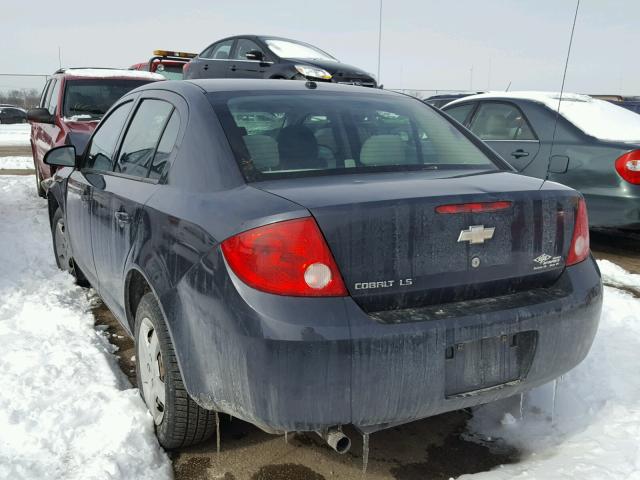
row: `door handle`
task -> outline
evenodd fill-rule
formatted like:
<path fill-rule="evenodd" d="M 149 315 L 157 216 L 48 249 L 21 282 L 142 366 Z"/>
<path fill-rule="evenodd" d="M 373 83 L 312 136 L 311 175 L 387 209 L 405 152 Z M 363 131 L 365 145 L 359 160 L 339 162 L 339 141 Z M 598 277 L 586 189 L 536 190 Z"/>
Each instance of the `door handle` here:
<path fill-rule="evenodd" d="M 131 223 L 131 218 L 129 214 L 123 211 L 118 211 L 114 213 L 114 216 L 120 227 Z"/>
<path fill-rule="evenodd" d="M 234 71 L 238 70 L 237 69 L 236 65 L 231 65 L 233 66 L 229 67 L 229 70 Z"/>
<path fill-rule="evenodd" d="M 203 68 L 204 70 L 208 70 L 208 64 L 205 64 Z"/>
<path fill-rule="evenodd" d="M 522 149 L 518 149 L 511 153 L 511 157 L 512 156 L 517 159 L 522 157 L 526 157 L 530 154 Z"/>

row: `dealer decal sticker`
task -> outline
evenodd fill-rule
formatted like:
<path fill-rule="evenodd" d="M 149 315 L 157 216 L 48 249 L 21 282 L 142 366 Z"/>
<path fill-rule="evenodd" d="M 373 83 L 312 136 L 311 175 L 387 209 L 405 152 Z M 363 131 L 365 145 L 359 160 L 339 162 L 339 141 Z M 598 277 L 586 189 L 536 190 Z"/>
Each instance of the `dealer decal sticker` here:
<path fill-rule="evenodd" d="M 560 265 L 562 258 L 561 256 L 552 256 L 544 253 L 534 259 L 533 260 L 534 264 L 533 271 L 538 270 L 552 268 L 557 267 Z"/>

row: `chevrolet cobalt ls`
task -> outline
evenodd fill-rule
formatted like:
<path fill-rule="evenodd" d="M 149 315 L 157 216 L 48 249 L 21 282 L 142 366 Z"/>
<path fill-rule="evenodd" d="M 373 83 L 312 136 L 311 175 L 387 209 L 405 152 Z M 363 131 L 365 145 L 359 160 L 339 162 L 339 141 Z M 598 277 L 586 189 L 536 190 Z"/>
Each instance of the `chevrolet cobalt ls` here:
<path fill-rule="evenodd" d="M 135 340 L 138 387 L 155 421 L 160 444 L 175 449 L 207 439 L 215 427 L 213 411 L 227 412 L 270 432 L 317 431 L 339 452 L 349 448 L 338 427 L 351 424 L 365 433 L 514 395 L 554 379 L 578 364 L 588 353 L 598 326 L 602 300 L 601 278 L 590 252 L 585 203 L 576 191 L 558 184 L 520 175 L 457 122 L 417 100 L 387 91 L 322 83 L 257 80 L 201 80 L 149 84 L 121 97 L 105 116 L 81 155 L 70 145 L 49 151 L 46 161 L 60 167 L 48 197 L 55 256 L 59 266 L 93 287 Z"/>

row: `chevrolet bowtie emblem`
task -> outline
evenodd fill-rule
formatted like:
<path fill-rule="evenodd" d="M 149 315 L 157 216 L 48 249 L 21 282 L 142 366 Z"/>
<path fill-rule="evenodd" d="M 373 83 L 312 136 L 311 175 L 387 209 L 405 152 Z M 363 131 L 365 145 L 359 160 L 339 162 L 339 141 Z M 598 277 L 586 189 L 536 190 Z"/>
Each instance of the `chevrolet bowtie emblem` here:
<path fill-rule="evenodd" d="M 461 231 L 458 238 L 458 242 L 468 242 L 471 244 L 481 244 L 493 237 L 495 229 L 494 227 L 486 228 L 482 225 L 474 225 L 476 226 L 471 226 L 466 230 Z"/>

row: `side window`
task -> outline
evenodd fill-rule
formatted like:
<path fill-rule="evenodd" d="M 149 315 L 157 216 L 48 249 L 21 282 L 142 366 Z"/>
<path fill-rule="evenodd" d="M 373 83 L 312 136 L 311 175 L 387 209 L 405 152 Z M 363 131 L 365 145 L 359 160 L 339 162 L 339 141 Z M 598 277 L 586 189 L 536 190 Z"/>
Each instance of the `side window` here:
<path fill-rule="evenodd" d="M 471 131 L 484 140 L 536 140 L 535 135 L 521 111 L 513 105 L 505 103 L 482 103 L 474 117 L 470 126 Z"/>
<path fill-rule="evenodd" d="M 52 88 L 52 92 L 48 107 L 49 112 L 51 115 L 55 115 L 59 100 L 62 81 L 58 80 Z"/>
<path fill-rule="evenodd" d="M 453 118 L 460 123 L 464 125 L 465 121 L 472 110 L 476 105 L 472 103 L 458 106 L 445 110 L 445 112 Z"/>
<path fill-rule="evenodd" d="M 86 161 L 83 167 L 87 169 L 91 169 L 103 171 L 113 171 L 113 157 L 115 148 L 120 134 L 123 128 L 129 113 L 132 107 L 132 102 L 128 102 L 119 106 L 105 119 L 100 124 L 97 130 L 91 139 L 91 143 Z"/>
<path fill-rule="evenodd" d="M 54 80 L 53 79 L 49 79 L 45 85 L 44 89 L 43 90 L 38 104 L 40 108 L 44 108 L 46 105 L 46 97 L 47 99 L 48 90 L 51 84 Z"/>
<path fill-rule="evenodd" d="M 227 40 L 227 41 L 216 43 L 203 53 L 207 55 L 203 58 L 218 59 L 229 59 L 231 50 L 234 40 Z"/>
<path fill-rule="evenodd" d="M 56 86 L 58 82 L 58 80 L 54 78 L 49 85 L 48 89 L 44 98 L 44 102 L 42 106 L 44 108 L 49 109 L 52 93 L 55 89 L 56 91 Z"/>
<path fill-rule="evenodd" d="M 141 102 L 135 113 L 123 140 L 115 170 L 120 173 L 138 177 L 146 178 L 161 135 L 174 107 L 168 102 L 152 99 L 146 99 Z"/>
<path fill-rule="evenodd" d="M 178 111 L 174 109 L 170 119 L 165 128 L 156 152 L 154 156 L 149 174 L 149 178 L 156 179 L 160 178 L 164 171 L 170 157 L 174 149 L 180 126 L 180 117 Z"/>
<path fill-rule="evenodd" d="M 243 60 L 247 60 L 246 53 L 253 50 L 262 51 L 262 50 L 254 41 L 247 39 L 238 39 L 237 41 L 235 53 L 233 57 L 234 59 Z"/>

